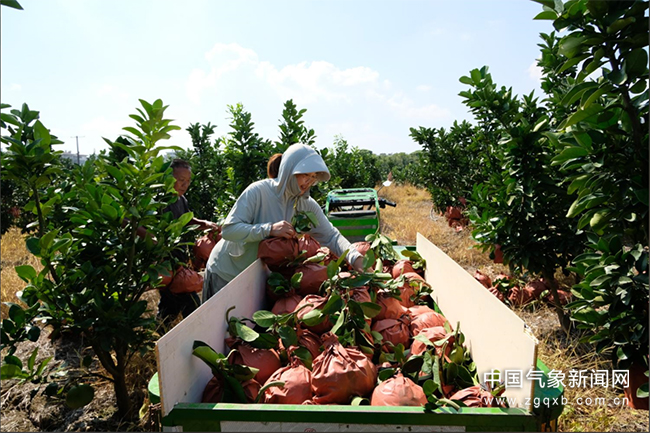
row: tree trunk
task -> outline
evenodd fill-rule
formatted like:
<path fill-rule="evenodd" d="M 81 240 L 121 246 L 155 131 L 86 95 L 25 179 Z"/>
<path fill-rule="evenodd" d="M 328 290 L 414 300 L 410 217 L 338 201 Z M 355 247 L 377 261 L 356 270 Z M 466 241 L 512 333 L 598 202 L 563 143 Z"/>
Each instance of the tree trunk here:
<path fill-rule="evenodd" d="M 118 409 L 118 415 L 123 419 L 129 419 L 134 418 L 133 407 L 126 384 L 124 366 L 118 366 L 118 370 L 122 370 L 114 378 L 114 388 Z"/>
<path fill-rule="evenodd" d="M 560 300 L 558 292 L 557 283 L 553 275 L 545 271 L 543 274 L 545 280 L 549 286 L 552 297 L 552 301 L 554 305 L 561 326 L 564 331 L 568 333 L 570 331 L 571 327 L 570 315 L 566 314 Z"/>

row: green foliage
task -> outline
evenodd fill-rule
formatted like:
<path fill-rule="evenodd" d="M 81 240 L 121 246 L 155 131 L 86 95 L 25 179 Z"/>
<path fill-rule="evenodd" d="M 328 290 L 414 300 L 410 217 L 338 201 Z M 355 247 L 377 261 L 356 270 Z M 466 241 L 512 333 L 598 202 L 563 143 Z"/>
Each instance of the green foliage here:
<path fill-rule="evenodd" d="M 553 21 L 554 28 L 565 33 L 553 44 L 553 54 L 544 65 L 545 73 L 558 75 L 551 84 L 557 89 L 549 93 L 548 102 L 562 113 L 555 130 L 545 133 L 558 149 L 552 164 L 566 176 L 563 186 L 575 198 L 566 216 L 577 222 L 578 229 L 590 232 L 586 252 L 576 258 L 573 270 L 582 278 L 572 291 L 578 300 L 569 305 L 574 320 L 594 333 L 587 338 L 600 350 L 613 347 L 614 362 L 625 368 L 633 361 L 648 364 L 648 182 L 648 50 L 647 1 L 621 2 L 582 1 L 544 3 L 544 17 Z M 594 77 L 594 72 L 601 70 L 601 76 Z"/>
<path fill-rule="evenodd" d="M 276 151 L 280 153 L 284 153 L 290 145 L 298 143 L 313 146 L 316 138 L 314 130 L 306 127 L 302 118 L 307 109 L 298 110 L 296 106 L 291 99 L 285 102 L 282 117 L 282 122 L 280 125 L 280 134 L 279 141 L 275 142 Z"/>
<path fill-rule="evenodd" d="M 557 268 L 566 267 L 572 258 L 582 251 L 581 241 L 570 221 L 565 216 L 571 200 L 565 190 L 557 186 L 563 180 L 550 164 L 555 151 L 552 142 L 542 134 L 548 129 L 550 112 L 538 105 L 532 94 L 519 99 L 512 95 L 512 90 L 502 87 L 498 90 L 486 68 L 471 71 L 471 77 L 463 77 L 462 82 L 471 83 L 473 90 L 461 92 L 466 104 L 479 120 L 479 126 L 487 125 L 499 139 L 496 155 L 502 168 L 485 182 L 474 187 L 470 217 L 474 225 L 473 238 L 484 244 L 483 249 L 491 248 L 495 244 L 502 244 L 504 263 L 521 273 L 526 269 L 533 273 L 552 277 Z"/>
<path fill-rule="evenodd" d="M 227 137 L 220 139 L 224 147 L 224 159 L 227 167 L 228 185 L 228 193 L 236 199 L 251 183 L 266 178 L 266 165 L 270 156 L 274 153 L 274 147 L 270 140 L 263 139 L 254 131 L 254 124 L 251 119 L 251 113 L 244 111 L 243 105 L 239 104 L 227 107 L 232 117 L 230 126 L 232 130 Z"/>
<path fill-rule="evenodd" d="M 407 154 L 402 152 L 389 154 L 381 154 L 377 155 L 376 164 L 382 180 L 386 180 L 390 172 L 392 173 L 394 182 L 398 184 L 403 184 L 408 183 L 417 186 L 424 186 L 426 182 L 425 177 L 423 177 L 421 166 L 421 156 L 424 155 L 422 151 L 417 151 Z"/>
<path fill-rule="evenodd" d="M 329 190 L 340 188 L 372 188 L 383 179 L 377 167 L 377 157 L 370 151 L 352 146 L 352 148 L 342 136 L 335 136 L 334 147 L 327 152 L 323 157 L 330 171 L 331 178 L 327 186 Z"/>
<path fill-rule="evenodd" d="M 410 137 L 424 148 L 421 154 L 421 179 L 431 196 L 433 204 L 437 211 L 442 212 L 449 206 L 459 206 L 458 197 L 467 197 L 471 195 L 473 185 L 481 183 L 489 177 L 489 168 L 493 168 L 497 165 L 490 160 L 491 155 L 481 128 L 473 126 L 464 120 L 460 125 L 456 121 L 448 132 L 443 128 L 438 129 L 421 127 L 417 129 L 411 128 Z"/>
<path fill-rule="evenodd" d="M 223 153 L 219 148 L 217 139 L 213 143 L 210 139 L 216 126 L 209 123 L 205 126 L 195 122 L 186 129 L 192 138 L 193 150 L 177 152 L 177 157 L 186 160 L 192 166 L 192 181 L 188 190 L 185 195 L 192 210 L 197 218 L 215 222 L 226 215 L 235 199 L 228 191 L 227 167 Z"/>
<path fill-rule="evenodd" d="M 30 314 L 35 308 L 41 321 L 54 328 L 54 335 L 64 332 L 83 335 L 114 384 L 120 415 L 130 416 L 133 411 L 125 380 L 125 370 L 133 356 L 152 348 L 154 318 L 146 311 L 147 303 L 141 297 L 148 288 L 157 284 L 161 274 L 172 270 L 171 251 L 177 247 L 192 215 L 188 213 L 176 221 L 169 212 L 161 216 L 161 210 L 176 198 L 171 170 L 161 154 L 163 150 L 177 148 L 157 146 L 158 141 L 169 137 L 169 132 L 179 128 L 163 117 L 166 108 L 159 99 L 152 104 L 140 100 L 143 108 L 133 117 L 138 127 L 125 127 L 134 136 L 109 143 L 128 154 L 122 161 L 103 156 L 73 169 L 74 183 L 66 190 L 49 188 L 43 197 L 35 192 L 33 205 L 39 217 L 39 235 L 27 239 L 27 249 L 39 258 L 45 267 L 39 274 L 30 266 L 19 267 L 18 274 L 28 283 L 20 295 Z M 58 154 L 50 149 L 51 136 L 36 122 L 33 140 L 27 134 L 4 137 L 11 145 L 3 157 L 3 167 L 13 179 L 23 178 L 32 190 L 47 186 L 53 172 L 61 168 L 55 165 Z M 88 388 L 76 388 L 79 395 L 71 398 L 70 404 L 77 405 L 88 400 Z M 66 219 L 47 219 L 54 203 L 60 203 Z M 149 235 L 144 240 L 136 235 L 138 227 L 144 227 Z M 27 130 L 24 123 L 16 125 L 21 132 Z"/>

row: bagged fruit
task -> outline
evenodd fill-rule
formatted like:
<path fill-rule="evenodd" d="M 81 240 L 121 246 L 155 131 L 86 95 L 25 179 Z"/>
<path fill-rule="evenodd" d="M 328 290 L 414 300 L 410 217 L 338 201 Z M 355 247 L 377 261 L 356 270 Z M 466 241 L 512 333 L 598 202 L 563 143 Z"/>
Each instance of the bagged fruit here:
<path fill-rule="evenodd" d="M 265 264 L 271 268 L 275 268 L 285 266 L 297 258 L 300 252 L 299 247 L 298 240 L 294 238 L 286 238 L 272 237 L 266 239 L 259 243 L 258 252 L 258 256 Z"/>
<path fill-rule="evenodd" d="M 312 385 L 312 372 L 299 362 L 294 359 L 291 364 L 278 370 L 270 377 L 266 383 L 277 382 L 277 381 L 284 382 L 284 386 L 274 386 L 267 388 L 264 392 L 262 399 L 263 403 L 278 404 L 301 404 L 311 400 L 313 396 Z"/>
<path fill-rule="evenodd" d="M 354 396 L 367 396 L 375 386 L 377 375 L 376 367 L 362 352 L 355 348 L 345 348 L 340 344 L 336 335 L 328 333 L 323 338 L 325 350 L 313 361 L 312 382 L 312 387 L 314 394 L 313 402 L 317 404 L 348 404 Z"/>
<path fill-rule="evenodd" d="M 400 372 L 376 386 L 372 394 L 371 401 L 371 406 L 420 406 L 425 405 L 428 401 L 426 396 L 422 388 L 411 380 L 403 376 Z"/>
<path fill-rule="evenodd" d="M 237 338 L 228 337 L 225 341 L 226 345 L 236 352 L 230 354 L 228 360 L 230 364 L 237 364 L 244 365 L 255 368 L 259 370 L 254 379 L 263 384 L 275 371 L 282 367 L 279 355 L 274 349 L 260 349 L 252 347 L 247 343 Z"/>

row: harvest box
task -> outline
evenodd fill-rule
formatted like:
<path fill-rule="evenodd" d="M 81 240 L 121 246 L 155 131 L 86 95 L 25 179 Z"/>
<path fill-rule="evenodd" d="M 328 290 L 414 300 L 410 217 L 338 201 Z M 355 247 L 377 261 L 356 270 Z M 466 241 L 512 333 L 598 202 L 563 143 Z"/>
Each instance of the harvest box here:
<path fill-rule="evenodd" d="M 224 352 L 224 339 L 227 333 L 226 310 L 232 306 L 236 307 L 230 315 L 251 318 L 254 312 L 264 307 L 265 287 L 268 270 L 259 259 L 157 342 L 158 374 L 164 429 L 180 431 L 536 431 L 555 428 L 555 422 L 562 410 L 560 405 L 540 404 L 546 396 L 548 402 L 562 394 L 562 388 L 550 388 L 535 381 L 526 378 L 531 370 L 548 370 L 537 359 L 537 341 L 523 321 L 491 294 L 466 271 L 422 235 L 418 234 L 416 249 L 427 262 L 425 279 L 433 288 L 432 296 L 443 313 L 454 326 L 458 321 L 478 370 L 479 380 L 483 382 L 485 373 L 521 372 L 521 386 L 509 386 L 503 396 L 510 398 L 510 408 L 463 408 L 458 412 L 448 408 L 440 408 L 428 413 L 423 407 L 384 407 L 329 405 L 279 405 L 263 404 L 199 403 L 205 386 L 212 376 L 209 366 L 191 354 L 194 340 L 204 341 L 218 351 Z"/>

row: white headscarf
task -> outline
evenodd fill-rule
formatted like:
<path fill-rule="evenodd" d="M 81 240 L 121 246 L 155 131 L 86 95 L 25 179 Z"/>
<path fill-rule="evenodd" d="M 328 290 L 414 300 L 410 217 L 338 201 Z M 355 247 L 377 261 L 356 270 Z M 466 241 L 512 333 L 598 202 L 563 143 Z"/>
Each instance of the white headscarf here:
<path fill-rule="evenodd" d="M 322 158 L 312 147 L 301 144 L 293 144 L 283 153 L 277 180 L 277 189 L 278 195 L 282 197 L 286 194 L 289 198 L 300 196 L 301 192 L 295 174 L 304 174 L 316 172 L 318 181 L 326 181 L 330 179 L 330 173 L 325 163 Z M 309 190 L 302 197 L 309 197 Z"/>

